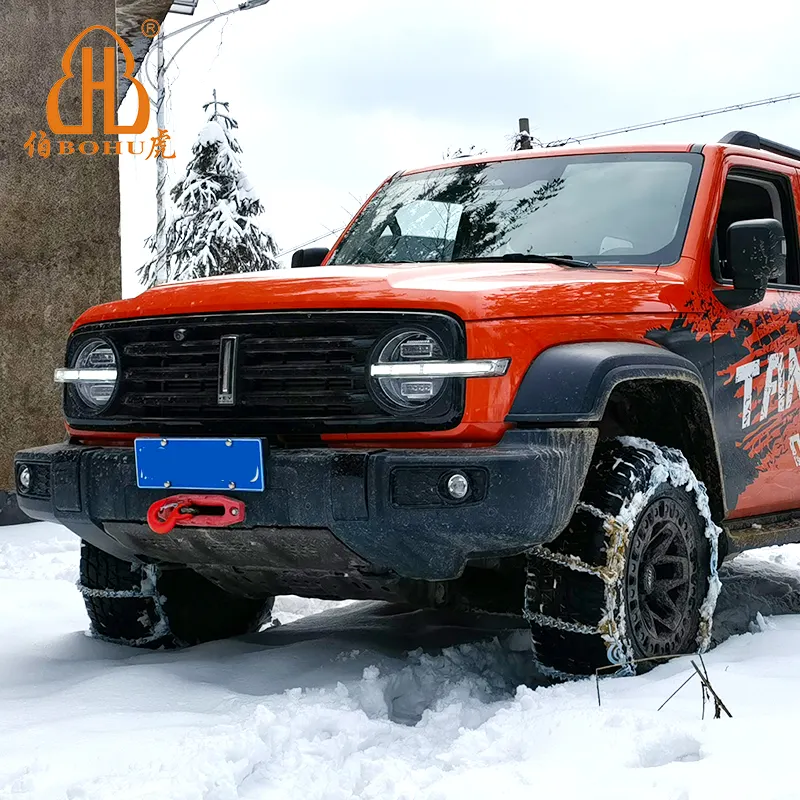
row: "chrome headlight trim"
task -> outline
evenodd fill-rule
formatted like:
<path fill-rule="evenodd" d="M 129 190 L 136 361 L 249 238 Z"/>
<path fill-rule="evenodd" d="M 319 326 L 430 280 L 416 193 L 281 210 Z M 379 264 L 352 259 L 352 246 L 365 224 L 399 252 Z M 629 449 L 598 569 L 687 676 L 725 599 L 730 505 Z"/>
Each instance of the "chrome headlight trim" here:
<path fill-rule="evenodd" d="M 118 371 L 115 369 L 75 369 L 59 368 L 54 371 L 54 382 L 62 384 L 80 383 L 84 382 L 97 383 L 116 383 L 118 376 Z"/>
<path fill-rule="evenodd" d="M 103 336 L 80 337 L 69 349 L 71 353 L 66 368 L 54 370 L 54 381 L 65 386 L 65 399 L 70 398 L 92 416 L 103 413 L 112 403 L 118 389 L 121 372 L 119 366 L 119 356 L 113 343 Z"/>
<path fill-rule="evenodd" d="M 375 377 L 396 377 L 459 378 L 482 377 L 499 377 L 506 374 L 511 362 L 510 358 L 490 359 L 455 361 L 387 363 L 372 364 L 370 368 L 370 376 Z"/>

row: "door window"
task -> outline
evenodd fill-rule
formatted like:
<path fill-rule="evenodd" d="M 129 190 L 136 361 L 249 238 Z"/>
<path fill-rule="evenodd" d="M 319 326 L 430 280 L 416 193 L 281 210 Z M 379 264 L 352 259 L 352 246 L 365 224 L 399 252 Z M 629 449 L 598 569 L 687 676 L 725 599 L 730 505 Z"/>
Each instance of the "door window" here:
<path fill-rule="evenodd" d="M 741 221 L 769 218 L 777 219 L 782 223 L 786 237 L 784 254 L 786 258 L 782 268 L 771 277 L 771 284 L 796 286 L 800 284 L 797 259 L 797 236 L 794 205 L 792 201 L 791 187 L 787 177 L 747 171 L 732 171 L 726 181 L 717 224 L 712 261 L 714 276 L 717 280 L 728 281 L 732 279 L 727 252 L 727 231 L 731 224 Z"/>

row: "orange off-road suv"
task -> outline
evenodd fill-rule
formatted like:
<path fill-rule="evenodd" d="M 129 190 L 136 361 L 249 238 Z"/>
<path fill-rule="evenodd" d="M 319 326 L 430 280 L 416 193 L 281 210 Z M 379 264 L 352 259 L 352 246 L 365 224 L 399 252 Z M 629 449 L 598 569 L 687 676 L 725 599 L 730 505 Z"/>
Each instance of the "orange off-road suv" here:
<path fill-rule="evenodd" d="M 296 252 L 292 270 L 209 279 L 155 288 L 138 297 L 91 308 L 74 325 L 56 381 L 63 382 L 68 441 L 19 453 L 15 461 L 20 507 L 32 517 L 63 523 L 82 538 L 81 586 L 95 635 L 143 647 L 190 644 L 254 631 L 267 620 L 275 595 L 391 600 L 426 607 L 459 607 L 521 613 L 530 623 L 536 658 L 555 673 L 582 674 L 610 664 L 629 670 L 643 659 L 706 648 L 719 587 L 717 564 L 738 550 L 800 539 L 800 262 L 797 255 L 800 152 L 742 131 L 711 145 L 547 149 L 457 161 L 398 173 L 380 185 L 330 252 L 313 249 Z"/>

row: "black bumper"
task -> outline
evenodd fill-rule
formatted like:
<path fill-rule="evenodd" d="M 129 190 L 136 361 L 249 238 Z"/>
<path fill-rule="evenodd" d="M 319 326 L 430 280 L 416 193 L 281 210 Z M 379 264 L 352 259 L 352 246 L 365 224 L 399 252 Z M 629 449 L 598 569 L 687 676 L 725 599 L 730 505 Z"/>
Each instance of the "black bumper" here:
<path fill-rule="evenodd" d="M 443 580 L 459 577 L 468 558 L 512 555 L 556 537 L 567 525 L 584 482 L 598 433 L 594 428 L 509 431 L 498 446 L 489 448 L 349 450 L 339 449 L 271 450 L 265 468 L 267 487 L 262 494 L 228 492 L 246 503 L 245 525 L 211 531 L 204 548 L 197 545 L 206 529 L 182 528 L 171 544 L 170 560 L 193 565 L 201 557 L 206 564 L 249 564 L 247 549 L 255 562 L 259 549 L 269 550 L 277 538 L 315 530 L 328 532 L 374 570 L 386 570 L 404 578 Z M 17 485 L 20 508 L 32 518 L 59 522 L 102 549 L 127 560 L 166 552 L 126 534 L 128 529 L 143 531 L 148 507 L 157 499 L 181 492 L 137 489 L 133 449 L 60 444 L 18 452 L 15 473 L 28 464 L 34 476 L 27 493 Z M 461 504 L 444 499 L 442 483 L 456 469 L 470 477 L 471 492 Z M 226 533 L 230 541 L 238 541 L 236 551 L 212 543 L 225 541 Z M 152 535 L 152 541 L 171 538 Z"/>

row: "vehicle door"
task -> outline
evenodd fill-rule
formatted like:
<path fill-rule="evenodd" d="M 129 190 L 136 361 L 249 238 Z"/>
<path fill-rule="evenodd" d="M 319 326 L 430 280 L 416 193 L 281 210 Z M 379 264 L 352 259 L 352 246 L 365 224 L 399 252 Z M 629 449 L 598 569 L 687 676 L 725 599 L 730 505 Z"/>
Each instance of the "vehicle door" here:
<path fill-rule="evenodd" d="M 750 516 L 800 507 L 800 332 L 800 265 L 798 261 L 797 205 L 798 186 L 796 169 L 780 163 L 731 155 L 725 162 L 725 182 L 719 208 L 711 260 L 712 276 L 720 288 L 732 285 L 727 236 L 730 225 L 738 221 L 773 218 L 782 222 L 785 236 L 785 263 L 774 272 L 762 301 L 741 309 L 730 309 L 720 303 L 713 304 L 723 317 L 713 321 L 719 335 L 714 336 L 714 413 L 730 516 Z"/>

